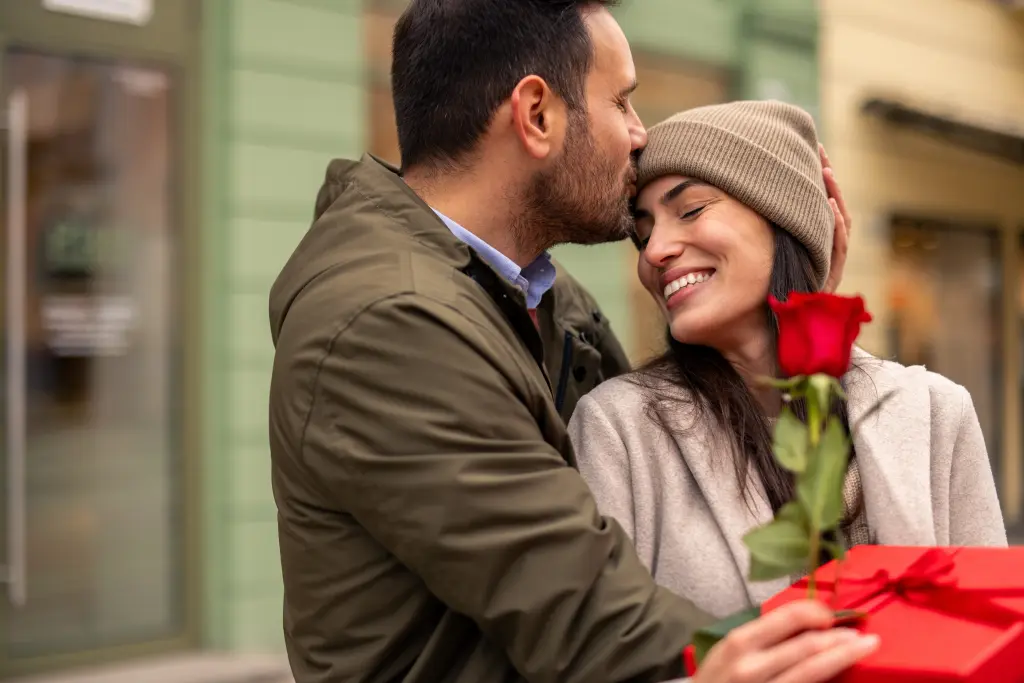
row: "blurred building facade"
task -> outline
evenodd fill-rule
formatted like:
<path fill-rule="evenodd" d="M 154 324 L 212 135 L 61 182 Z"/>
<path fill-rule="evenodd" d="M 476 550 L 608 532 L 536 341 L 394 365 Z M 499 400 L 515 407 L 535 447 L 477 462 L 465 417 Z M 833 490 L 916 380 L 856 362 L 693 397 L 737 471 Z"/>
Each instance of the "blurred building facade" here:
<path fill-rule="evenodd" d="M 357 157 L 367 150 L 397 161 L 387 76 L 390 28 L 405 2 L 385 0 L 3 0 L 0 10 L 5 137 L 2 193 L 6 224 L 2 270 L 4 418 L 0 470 L 4 492 L 0 556 L 5 595 L 0 600 L 0 677 L 198 650 L 281 653 L 281 586 L 275 510 L 270 490 L 266 416 L 271 354 L 266 294 L 283 261 L 308 228 L 317 189 L 331 157 Z M 740 97 L 777 97 L 818 112 L 818 19 L 813 0 L 642 0 L 615 10 L 633 45 L 641 85 L 635 104 L 648 124 L 684 108 Z M 634 280 L 635 252 L 621 245 L 559 249 L 558 256 L 599 298 L 635 358 L 658 347 L 659 328 Z"/>
<path fill-rule="evenodd" d="M 969 389 L 984 430 L 1010 532 L 1019 539 L 1022 519 L 1022 349 L 1024 234 L 1024 10 L 1019 3 L 984 0 L 831 0 L 821 3 L 821 119 L 824 137 L 854 219 L 851 254 L 842 290 L 863 293 L 875 318 L 861 338 L 867 350 L 909 364 L 922 364 Z"/>

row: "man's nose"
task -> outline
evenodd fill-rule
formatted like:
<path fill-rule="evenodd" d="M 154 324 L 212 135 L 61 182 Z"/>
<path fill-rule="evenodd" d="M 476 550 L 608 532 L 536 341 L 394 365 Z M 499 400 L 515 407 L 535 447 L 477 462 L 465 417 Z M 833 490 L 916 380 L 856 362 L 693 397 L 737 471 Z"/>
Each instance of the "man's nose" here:
<path fill-rule="evenodd" d="M 648 135 L 646 129 L 637 115 L 634 112 L 633 121 L 630 130 L 633 151 L 640 151 L 647 145 L 648 139 Z"/>

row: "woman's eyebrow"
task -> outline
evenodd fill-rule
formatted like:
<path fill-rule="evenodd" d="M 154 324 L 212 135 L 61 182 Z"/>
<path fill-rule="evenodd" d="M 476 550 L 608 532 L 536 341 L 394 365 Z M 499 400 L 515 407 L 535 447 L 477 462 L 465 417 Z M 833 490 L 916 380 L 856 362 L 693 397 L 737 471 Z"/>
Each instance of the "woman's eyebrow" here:
<path fill-rule="evenodd" d="M 713 187 L 711 184 L 697 179 L 689 179 L 681 182 L 663 194 L 659 201 L 660 204 L 666 205 L 687 190 L 696 187 Z M 638 208 L 633 211 L 634 221 L 651 216 L 649 211 Z"/>
<path fill-rule="evenodd" d="M 695 179 L 690 179 L 683 181 L 665 193 L 660 199 L 660 203 L 664 205 L 676 198 L 688 189 L 699 186 L 703 186 L 710 187 L 710 185 L 703 181 Z"/>

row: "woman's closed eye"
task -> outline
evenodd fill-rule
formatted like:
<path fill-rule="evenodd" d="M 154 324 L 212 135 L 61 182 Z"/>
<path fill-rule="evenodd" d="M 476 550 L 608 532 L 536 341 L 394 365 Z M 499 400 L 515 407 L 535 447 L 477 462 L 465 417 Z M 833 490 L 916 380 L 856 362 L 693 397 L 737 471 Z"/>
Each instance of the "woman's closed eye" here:
<path fill-rule="evenodd" d="M 681 220 L 691 220 L 695 218 L 700 215 L 707 206 L 708 205 L 704 205 L 699 207 L 683 213 L 679 216 Z"/>

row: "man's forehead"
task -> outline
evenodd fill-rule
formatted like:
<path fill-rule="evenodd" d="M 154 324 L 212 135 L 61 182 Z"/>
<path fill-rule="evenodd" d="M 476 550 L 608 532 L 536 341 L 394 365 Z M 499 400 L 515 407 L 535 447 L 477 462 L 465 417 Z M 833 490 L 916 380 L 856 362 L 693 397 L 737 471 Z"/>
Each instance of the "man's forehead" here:
<path fill-rule="evenodd" d="M 611 13 L 606 8 L 597 6 L 584 11 L 584 21 L 589 31 L 594 51 L 594 70 L 604 72 L 611 78 L 623 80 L 623 87 L 636 79 L 635 69 L 629 44 L 623 31 Z"/>

